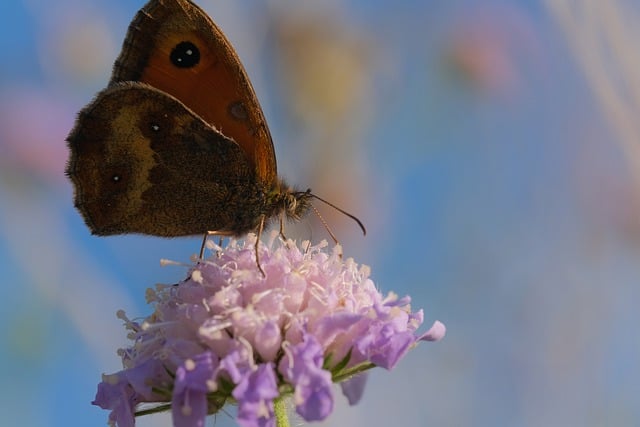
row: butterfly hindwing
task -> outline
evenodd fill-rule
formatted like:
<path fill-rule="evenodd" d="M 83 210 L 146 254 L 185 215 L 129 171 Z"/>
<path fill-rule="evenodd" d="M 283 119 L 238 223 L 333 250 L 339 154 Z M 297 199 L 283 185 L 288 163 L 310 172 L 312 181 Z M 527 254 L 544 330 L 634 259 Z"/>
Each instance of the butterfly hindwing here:
<path fill-rule="evenodd" d="M 176 99 L 152 87 L 138 83 L 116 84 L 99 93 L 93 102 L 80 112 L 76 126 L 67 139 L 72 155 L 67 170 L 76 188 L 75 202 L 94 234 L 140 233 L 171 236 L 203 233 L 209 230 L 223 229 L 233 221 L 222 212 L 214 213 L 219 206 L 230 206 L 244 192 L 247 197 L 257 190 L 254 173 L 242 149 L 233 141 L 220 133 Z M 200 198 L 204 201 L 194 204 Z"/>

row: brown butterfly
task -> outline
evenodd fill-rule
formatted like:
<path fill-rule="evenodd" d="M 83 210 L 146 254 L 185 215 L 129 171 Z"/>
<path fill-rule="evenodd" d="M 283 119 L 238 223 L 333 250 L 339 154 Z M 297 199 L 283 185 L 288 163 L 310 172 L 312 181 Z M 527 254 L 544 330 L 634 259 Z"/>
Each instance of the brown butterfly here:
<path fill-rule="evenodd" d="M 272 140 L 262 111 L 247 75 L 233 48 L 220 30 L 202 9 L 187 0 L 151 0 L 140 10 L 131 23 L 120 55 L 116 61 L 108 88 L 98 93 L 94 100 L 80 112 L 74 128 L 67 138 L 70 156 L 66 171 L 75 188 L 75 204 L 94 235 L 137 233 L 169 237 L 202 234 L 239 236 L 255 230 L 259 237 L 267 221 L 276 217 L 298 220 L 311 208 L 311 198 L 329 203 L 308 191 L 299 191 L 289 186 L 277 176 L 275 155 Z M 358 222 L 364 233 L 364 227 L 357 218 L 330 204 Z"/>

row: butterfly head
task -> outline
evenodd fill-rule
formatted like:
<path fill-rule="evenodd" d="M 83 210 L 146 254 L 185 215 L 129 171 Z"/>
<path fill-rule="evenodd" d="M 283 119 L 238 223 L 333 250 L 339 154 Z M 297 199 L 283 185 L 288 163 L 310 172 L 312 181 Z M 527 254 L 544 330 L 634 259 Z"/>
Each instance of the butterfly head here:
<path fill-rule="evenodd" d="M 311 199 L 313 196 L 310 189 L 305 190 L 307 191 L 287 191 L 283 193 L 282 205 L 285 215 L 292 220 L 300 220 L 307 212 L 311 207 Z"/>

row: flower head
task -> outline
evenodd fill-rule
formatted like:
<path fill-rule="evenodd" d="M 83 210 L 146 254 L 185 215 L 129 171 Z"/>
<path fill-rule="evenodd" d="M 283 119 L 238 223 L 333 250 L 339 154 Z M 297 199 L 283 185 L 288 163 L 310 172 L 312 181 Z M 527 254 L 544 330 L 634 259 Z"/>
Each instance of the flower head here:
<path fill-rule="evenodd" d="M 171 408 L 176 427 L 192 427 L 204 425 L 205 415 L 217 412 L 227 401 L 238 404 L 238 422 L 244 426 L 274 426 L 274 399 L 292 394 L 297 413 L 308 421 L 325 419 L 333 409 L 332 383 L 340 382 L 350 403 L 355 404 L 360 398 L 365 384 L 363 371 L 376 366 L 391 369 L 408 350 L 421 340 L 434 341 L 445 335 L 444 325 L 437 321 L 424 335 L 416 333 L 423 320 L 422 311 L 411 312 L 409 297 L 399 298 L 393 293 L 383 296 L 375 287 L 369 276 L 369 267 L 357 265 L 352 259 L 343 260 L 339 245 L 329 253 L 326 242 L 303 250 L 292 241 L 274 244 L 275 234 L 268 245 L 260 244 L 259 260 L 265 275 L 257 268 L 254 250 L 255 236 L 249 235 L 244 243 L 233 241 L 225 248 L 216 247 L 213 257 L 194 264 L 188 278 L 176 285 L 160 285 L 147 293 L 147 299 L 154 307 L 154 312 L 141 323 L 133 322 L 121 313 L 133 340 L 132 346 L 120 351 L 125 369 L 113 375 L 105 375 L 93 403 L 111 411 L 110 422 L 120 427 L 133 426 L 135 415 Z M 157 407 L 148 409 L 149 403 L 155 403 Z"/>

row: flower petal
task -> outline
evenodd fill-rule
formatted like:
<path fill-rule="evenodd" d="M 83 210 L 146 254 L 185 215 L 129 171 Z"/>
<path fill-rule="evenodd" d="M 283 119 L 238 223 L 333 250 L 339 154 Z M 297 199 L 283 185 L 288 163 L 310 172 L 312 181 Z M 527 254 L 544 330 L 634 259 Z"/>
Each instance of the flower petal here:
<path fill-rule="evenodd" d="M 111 375 L 103 375 L 103 380 L 98 386 L 97 394 L 92 404 L 99 406 L 104 409 L 110 409 L 109 421 L 119 427 L 135 427 L 134 414 L 134 407 L 137 402 L 134 390 L 124 379 L 125 376 L 123 371 L 118 373 Z"/>
<path fill-rule="evenodd" d="M 238 402 L 238 423 L 244 427 L 272 426 L 275 425 L 273 400 L 279 396 L 277 385 L 277 381 L 272 363 L 265 363 L 259 365 L 256 369 L 244 376 L 234 389 L 232 395 Z"/>
<path fill-rule="evenodd" d="M 356 375 L 348 380 L 341 383 L 340 384 L 343 393 L 348 400 L 349 404 L 353 406 L 359 402 L 364 392 L 364 388 L 366 384 L 368 377 L 367 373 L 362 373 L 357 375 Z"/>
<path fill-rule="evenodd" d="M 419 337 L 418 340 L 429 341 L 439 341 L 445 336 L 446 332 L 446 326 L 441 322 L 436 320 L 430 329 Z"/>
<path fill-rule="evenodd" d="M 333 401 L 331 373 L 326 370 L 322 369 L 323 359 L 323 349 L 316 338 L 310 335 L 306 335 L 301 343 L 289 347 L 279 366 L 279 371 L 287 381 L 294 385 L 294 402 L 296 406 L 296 410 L 306 421 L 317 421 L 325 419 L 331 412 L 333 408 Z"/>
<path fill-rule="evenodd" d="M 188 359 L 177 369 L 172 399 L 172 412 L 174 425 L 177 427 L 200 427 L 204 425 L 208 409 L 207 400 L 207 392 L 214 391 L 216 384 L 214 380 L 214 376 L 218 361 L 216 356 L 210 352 L 206 352 L 189 359 Z"/>

